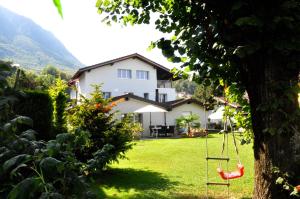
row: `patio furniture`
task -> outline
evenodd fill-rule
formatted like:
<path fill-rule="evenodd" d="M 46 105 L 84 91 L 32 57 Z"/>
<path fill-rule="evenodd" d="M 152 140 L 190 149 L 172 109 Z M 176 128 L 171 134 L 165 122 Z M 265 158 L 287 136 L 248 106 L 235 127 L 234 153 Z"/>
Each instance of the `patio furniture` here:
<path fill-rule="evenodd" d="M 149 127 L 150 131 L 150 137 L 152 137 L 152 135 L 154 132 L 153 133 L 153 129 L 155 126 L 154 125 L 150 125 Z"/>
<path fill-rule="evenodd" d="M 157 139 L 160 129 L 161 131 L 161 126 L 152 126 L 154 127 L 150 128 L 151 129 L 150 132 L 150 134 L 152 130 L 152 132 L 151 136 L 155 135 Z"/>
<path fill-rule="evenodd" d="M 170 133 L 173 137 L 175 134 L 175 126 L 171 125 L 173 126 L 167 126 L 166 133 L 167 137 Z"/>
<path fill-rule="evenodd" d="M 158 134 L 160 136 L 161 136 L 167 137 L 167 126 L 161 126 L 161 129 L 159 129 Z"/>

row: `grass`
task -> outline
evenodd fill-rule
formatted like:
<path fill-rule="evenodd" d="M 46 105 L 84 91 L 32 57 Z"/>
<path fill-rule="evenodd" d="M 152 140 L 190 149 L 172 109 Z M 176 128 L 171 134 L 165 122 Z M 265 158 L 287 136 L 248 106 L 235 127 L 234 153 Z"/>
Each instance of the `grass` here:
<path fill-rule="evenodd" d="M 95 188 L 98 192 L 100 198 L 140 199 L 145 198 L 165 199 L 172 198 L 193 199 L 206 197 L 206 155 L 205 138 L 183 138 L 181 139 L 161 139 L 137 141 L 133 149 L 127 153 L 128 160 L 121 160 L 118 164 L 114 164 L 95 182 Z M 241 178 L 231 181 L 229 192 L 231 198 L 251 198 L 253 186 L 253 178 L 254 174 L 253 167 L 253 154 L 251 145 L 239 146 L 240 156 L 241 160 L 245 167 L 245 175 Z M 209 150 L 210 156 L 219 156 L 221 151 L 222 141 L 222 136 L 216 134 L 208 137 Z M 209 188 L 209 196 L 212 198 L 223 198 L 227 197 L 227 187 L 213 186 Z M 219 162 L 213 160 L 209 162 L 209 181 L 222 182 L 216 171 Z M 229 163 L 229 170 L 235 170 L 237 161 L 231 137 L 229 140 L 229 155 L 231 159 Z M 226 163 L 223 161 L 223 167 L 226 168 Z"/>

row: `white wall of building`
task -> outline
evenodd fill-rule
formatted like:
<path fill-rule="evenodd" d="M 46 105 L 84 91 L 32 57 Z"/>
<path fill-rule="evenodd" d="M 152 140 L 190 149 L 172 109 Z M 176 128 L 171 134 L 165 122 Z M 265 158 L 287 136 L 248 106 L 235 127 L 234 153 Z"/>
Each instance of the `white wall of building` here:
<path fill-rule="evenodd" d="M 117 103 L 117 106 L 113 107 L 113 111 L 117 111 L 117 118 L 121 118 L 121 115 L 127 113 L 132 113 L 136 110 L 141 108 L 149 104 L 145 102 L 133 99 L 129 99 L 128 101 L 125 101 Z M 144 129 L 143 135 L 145 136 L 149 136 L 150 134 L 150 128 L 149 130 L 150 122 L 150 113 L 142 113 L 143 115 L 143 121 L 142 125 Z M 163 120 L 164 116 L 163 113 L 151 113 L 151 121 L 152 125 L 162 125 L 164 124 Z"/>
<path fill-rule="evenodd" d="M 111 97 L 123 95 L 130 92 L 137 96 L 144 97 L 144 93 L 149 93 L 149 100 L 155 100 L 155 92 L 157 88 L 157 75 L 156 68 L 149 64 L 138 59 L 129 59 L 117 62 L 111 65 L 102 66 L 91 70 L 83 72 L 79 78 L 78 93 L 88 97 L 93 90 L 92 84 L 102 84 L 102 92 L 111 92 Z M 168 101 L 176 100 L 176 93 L 174 88 L 160 88 L 161 93 L 166 93 Z M 126 69 L 131 70 L 131 79 L 118 78 L 118 69 Z M 149 79 L 145 80 L 137 79 L 136 74 L 137 70 L 149 71 Z M 71 96 L 76 96 L 72 91 Z"/>
<path fill-rule="evenodd" d="M 168 112 L 167 113 L 167 125 L 175 125 L 176 123 L 176 118 L 188 113 L 197 114 L 200 118 L 200 123 L 202 128 L 205 128 L 205 126 L 207 122 L 208 112 L 205 113 L 204 109 L 200 106 L 196 104 L 192 103 L 188 104 L 184 104 L 180 106 L 173 108 L 172 111 Z"/>
<path fill-rule="evenodd" d="M 184 104 L 180 106 L 174 108 L 170 111 L 166 113 L 166 125 L 176 125 L 176 119 L 184 114 L 189 113 L 189 112 L 195 114 L 199 115 L 200 119 L 201 127 L 204 128 L 207 122 L 207 118 L 210 112 L 205 113 L 204 109 L 200 106 L 196 104 L 192 103 L 188 104 Z M 116 112 L 117 110 L 119 111 L 118 118 L 120 118 L 121 114 L 128 113 L 132 113 L 136 110 L 145 106 L 149 104 L 148 103 L 133 99 L 129 99 L 128 101 L 121 102 L 117 104 L 118 105 L 113 108 Z M 165 125 L 165 120 L 164 113 L 151 113 L 151 121 L 152 125 Z M 143 113 L 143 121 L 142 126 L 143 124 L 144 131 L 143 135 L 145 136 L 149 136 L 150 134 L 149 125 L 150 127 L 150 113 Z"/>

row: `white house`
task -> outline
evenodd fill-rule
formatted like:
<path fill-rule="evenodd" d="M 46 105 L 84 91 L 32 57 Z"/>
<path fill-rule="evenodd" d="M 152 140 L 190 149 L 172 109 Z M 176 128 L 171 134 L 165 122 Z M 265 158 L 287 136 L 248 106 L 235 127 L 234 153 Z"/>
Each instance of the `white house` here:
<path fill-rule="evenodd" d="M 121 114 L 132 113 L 141 108 L 150 105 L 158 107 L 165 111 L 165 112 L 142 113 L 136 114 L 136 118 L 143 126 L 145 130 L 144 135 L 150 135 L 149 125 L 175 126 L 175 120 L 182 115 L 187 114 L 195 113 L 199 115 L 201 119 L 201 123 L 202 127 L 205 127 L 208 113 L 205 112 L 202 105 L 194 99 L 176 99 L 176 92 L 172 85 L 173 76 L 169 69 L 159 64 L 152 61 L 145 57 L 138 54 L 132 54 L 127 56 L 122 57 L 79 69 L 68 83 L 76 85 L 76 90 L 71 92 L 71 98 L 78 99 L 80 95 L 88 97 L 93 90 L 92 84 L 102 84 L 102 89 L 104 96 L 118 102 L 114 109 L 119 111 Z"/>

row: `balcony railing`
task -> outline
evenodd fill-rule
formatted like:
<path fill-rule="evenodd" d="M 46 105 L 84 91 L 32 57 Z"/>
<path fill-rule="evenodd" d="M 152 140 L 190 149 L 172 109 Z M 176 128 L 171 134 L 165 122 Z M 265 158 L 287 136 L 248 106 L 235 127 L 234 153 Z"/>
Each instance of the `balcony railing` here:
<path fill-rule="evenodd" d="M 157 88 L 172 88 L 172 82 L 169 80 L 157 80 Z"/>

